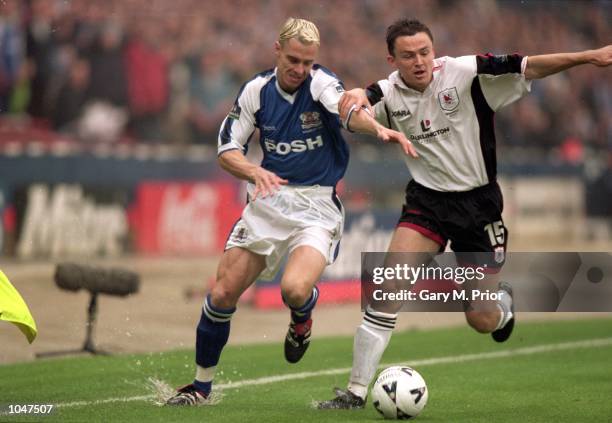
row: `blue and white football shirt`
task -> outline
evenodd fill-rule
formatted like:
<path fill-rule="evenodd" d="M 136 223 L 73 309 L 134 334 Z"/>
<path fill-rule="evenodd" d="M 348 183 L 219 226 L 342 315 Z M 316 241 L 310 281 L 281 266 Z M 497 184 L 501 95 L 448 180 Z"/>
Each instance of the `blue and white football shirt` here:
<path fill-rule="evenodd" d="M 309 185 L 335 186 L 345 173 L 349 157 L 349 149 L 341 133 L 341 121 L 338 114 L 337 104 L 344 91 L 342 83 L 331 71 L 319 65 L 314 65 L 309 75 L 296 92 L 290 94 L 283 91 L 277 81 L 275 68 L 259 74 L 243 85 L 231 111 L 222 123 L 218 139 L 218 154 L 237 149 L 246 154 L 249 140 L 257 127 L 260 132 L 260 142 L 264 155 L 262 162 L 262 167 L 289 181 L 289 185 Z"/>

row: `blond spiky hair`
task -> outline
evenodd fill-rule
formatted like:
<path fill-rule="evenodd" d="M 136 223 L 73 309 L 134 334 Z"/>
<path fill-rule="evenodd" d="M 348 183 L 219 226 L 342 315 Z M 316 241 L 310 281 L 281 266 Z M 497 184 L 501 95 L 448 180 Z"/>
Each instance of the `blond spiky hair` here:
<path fill-rule="evenodd" d="M 279 36 L 279 43 L 284 44 L 288 39 L 295 38 L 302 43 L 308 45 L 313 43 L 319 46 L 320 42 L 319 32 L 315 24 L 309 21 L 302 19 L 290 17 L 281 28 Z"/>

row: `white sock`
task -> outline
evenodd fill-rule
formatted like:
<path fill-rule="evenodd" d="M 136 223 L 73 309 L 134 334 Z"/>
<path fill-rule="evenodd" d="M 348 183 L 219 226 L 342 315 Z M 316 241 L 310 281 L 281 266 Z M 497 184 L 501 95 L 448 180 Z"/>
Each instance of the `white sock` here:
<path fill-rule="evenodd" d="M 354 340 L 353 357 L 353 364 L 348 389 L 353 393 L 364 399 L 367 395 L 368 387 L 374 377 L 381 358 L 390 340 L 397 316 L 396 314 L 378 312 L 368 308 L 361 324 L 357 329 Z"/>
<path fill-rule="evenodd" d="M 498 324 L 494 330 L 497 330 L 503 328 L 513 316 L 511 309 L 512 303 L 512 297 L 504 290 L 499 290 L 498 292 L 501 296 L 497 303 L 497 307 L 499 308 L 500 312 L 500 316 Z"/>
<path fill-rule="evenodd" d="M 214 378 L 216 370 L 216 366 L 205 368 L 198 365 L 196 365 L 196 371 L 195 380 L 199 381 L 200 382 L 211 382 Z"/>

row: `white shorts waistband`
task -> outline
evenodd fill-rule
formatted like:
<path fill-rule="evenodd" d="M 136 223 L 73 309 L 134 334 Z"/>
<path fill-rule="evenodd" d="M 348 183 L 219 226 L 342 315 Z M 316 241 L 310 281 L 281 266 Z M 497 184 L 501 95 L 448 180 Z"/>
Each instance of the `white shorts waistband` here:
<path fill-rule="evenodd" d="M 314 186 L 287 185 L 282 185 L 279 190 L 279 192 L 284 193 L 297 193 L 309 196 L 313 198 L 330 198 L 334 192 L 334 187 L 328 186 L 312 185 Z M 247 192 L 251 195 L 255 189 L 255 185 L 252 183 L 247 183 Z"/>

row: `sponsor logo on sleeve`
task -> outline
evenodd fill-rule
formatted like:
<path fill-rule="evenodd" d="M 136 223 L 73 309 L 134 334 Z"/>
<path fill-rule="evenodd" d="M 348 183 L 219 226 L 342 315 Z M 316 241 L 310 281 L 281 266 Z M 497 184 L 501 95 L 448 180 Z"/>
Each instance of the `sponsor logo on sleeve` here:
<path fill-rule="evenodd" d="M 228 115 L 228 118 L 236 120 L 239 120 L 241 113 L 241 107 L 237 104 L 239 103 L 235 103 Z"/>

